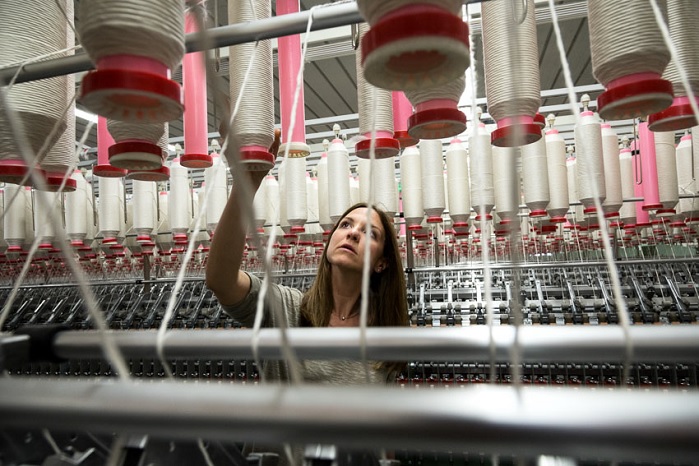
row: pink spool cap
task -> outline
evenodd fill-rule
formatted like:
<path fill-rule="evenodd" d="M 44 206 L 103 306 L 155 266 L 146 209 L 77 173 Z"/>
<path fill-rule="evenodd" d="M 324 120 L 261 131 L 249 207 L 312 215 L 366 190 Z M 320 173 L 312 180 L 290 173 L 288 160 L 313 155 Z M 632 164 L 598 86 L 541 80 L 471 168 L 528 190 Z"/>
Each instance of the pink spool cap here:
<path fill-rule="evenodd" d="M 184 152 L 180 158 L 181 165 L 187 168 L 196 169 L 207 168 L 213 165 L 212 157 L 208 154 L 208 134 L 207 85 L 205 64 L 205 56 L 203 52 L 193 52 L 185 55 L 182 64 L 182 76 L 184 100 L 183 128 L 184 136 Z M 195 16 L 187 10 L 185 14 L 185 33 L 194 33 L 198 32 Z"/>
<path fill-rule="evenodd" d="M 126 178 L 133 180 L 145 181 L 158 182 L 165 181 L 169 180 L 170 175 L 170 171 L 167 166 L 163 166 L 159 168 L 154 170 L 142 170 L 128 171 Z"/>
<path fill-rule="evenodd" d="M 267 150 L 269 149 L 259 146 L 243 146 L 240 151 L 240 160 L 243 167 L 248 171 L 268 171 L 274 167 L 275 159 L 273 155 Z"/>
<path fill-rule="evenodd" d="M 397 90 L 406 90 L 443 85 L 463 75 L 470 62 L 468 25 L 459 17 L 437 6 L 425 4 L 404 5 L 383 16 L 373 24 L 362 40 L 362 63 L 365 79 L 373 85 L 384 89 Z"/>
<path fill-rule="evenodd" d="M 402 91 L 392 91 L 392 98 L 394 130 L 393 138 L 399 141 L 401 148 L 409 147 L 418 144 L 419 140 L 411 136 L 408 132 L 408 120 L 413 114 L 412 105 L 405 95 Z"/>
<path fill-rule="evenodd" d="M 660 112 L 672 104 L 673 98 L 672 84 L 668 81 L 663 79 L 656 73 L 649 72 L 632 74 L 610 81 L 606 86 L 607 90 L 598 96 L 597 103 L 600 117 L 606 120 L 630 119 Z"/>
<path fill-rule="evenodd" d="M 170 72 L 164 64 L 147 57 L 123 54 L 101 58 L 97 63 L 97 70 L 89 72 L 82 79 L 80 102 L 90 111 L 109 118 L 122 121 L 150 123 L 161 123 L 177 119 L 183 114 L 183 105 L 180 85 L 168 77 Z"/>
<path fill-rule="evenodd" d="M 110 146 L 108 150 L 109 164 L 120 169 L 131 170 L 154 170 L 161 167 L 165 158 L 165 154 L 160 146 L 146 141 L 133 139 L 121 141 Z"/>
<path fill-rule="evenodd" d="M 114 140 L 108 130 L 107 125 L 107 119 L 102 116 L 98 116 L 97 129 L 97 137 L 98 151 L 97 164 L 93 169 L 93 173 L 95 176 L 102 177 L 117 178 L 125 176 L 127 174 L 126 170 L 112 166 L 109 162 L 109 148 L 114 144 Z"/>
<path fill-rule="evenodd" d="M 650 130 L 657 132 L 676 131 L 690 128 L 697 125 L 696 117 L 691 107 L 689 97 L 685 96 L 675 97 L 671 106 L 663 111 L 650 115 L 648 121 Z"/>
<path fill-rule="evenodd" d="M 393 138 L 391 133 L 387 131 L 376 131 L 376 136 L 374 148 L 374 155 L 376 159 L 381 159 L 393 157 L 398 155 L 401 147 L 399 141 Z M 371 141 L 372 133 L 365 133 L 364 135 L 366 139 L 358 142 L 355 146 L 355 152 L 358 158 L 370 159 Z"/>
<path fill-rule="evenodd" d="M 534 121 L 533 117 L 524 115 L 520 115 L 501 119 L 497 123 L 498 128 L 493 131 L 491 135 L 491 143 L 496 146 L 501 147 L 515 147 L 530 144 L 539 140 L 542 134 L 540 128 Z"/>
<path fill-rule="evenodd" d="M 415 113 L 409 118 L 408 122 L 409 126 L 408 131 L 409 135 L 417 139 L 440 139 L 455 136 L 463 132 L 466 128 L 466 117 L 464 113 L 458 109 L 458 102 L 447 99 L 436 99 L 430 101 L 424 102 L 417 105 Z"/>

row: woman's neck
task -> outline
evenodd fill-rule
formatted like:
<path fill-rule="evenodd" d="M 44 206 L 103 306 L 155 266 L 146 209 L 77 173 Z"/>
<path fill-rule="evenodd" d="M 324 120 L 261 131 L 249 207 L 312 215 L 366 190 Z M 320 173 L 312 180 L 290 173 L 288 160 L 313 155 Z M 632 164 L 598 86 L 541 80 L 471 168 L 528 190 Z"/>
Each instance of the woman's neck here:
<path fill-rule="evenodd" d="M 333 293 L 334 311 L 340 318 L 344 317 L 346 318 L 358 312 L 359 310 L 359 300 L 361 293 L 361 276 L 357 278 L 352 276 L 348 278 L 347 274 L 340 274 L 334 273 L 332 276 L 332 287 Z"/>

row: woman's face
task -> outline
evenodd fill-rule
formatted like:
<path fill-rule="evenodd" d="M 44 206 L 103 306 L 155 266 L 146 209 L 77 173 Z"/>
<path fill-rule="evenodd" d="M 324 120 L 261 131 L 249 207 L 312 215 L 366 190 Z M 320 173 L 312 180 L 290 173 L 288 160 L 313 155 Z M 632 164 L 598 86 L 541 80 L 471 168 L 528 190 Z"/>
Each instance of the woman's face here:
<path fill-rule="evenodd" d="M 365 234 L 367 215 L 367 208 L 361 207 L 352 211 L 340 220 L 337 228 L 332 235 L 328 244 L 327 257 L 329 261 L 333 266 L 346 269 L 349 271 L 362 272 L 365 250 L 367 246 L 365 239 Z M 385 232 L 378 213 L 372 209 L 371 231 L 369 240 L 370 254 L 370 267 L 372 272 L 381 272 L 385 267 L 387 262 L 383 255 Z"/>

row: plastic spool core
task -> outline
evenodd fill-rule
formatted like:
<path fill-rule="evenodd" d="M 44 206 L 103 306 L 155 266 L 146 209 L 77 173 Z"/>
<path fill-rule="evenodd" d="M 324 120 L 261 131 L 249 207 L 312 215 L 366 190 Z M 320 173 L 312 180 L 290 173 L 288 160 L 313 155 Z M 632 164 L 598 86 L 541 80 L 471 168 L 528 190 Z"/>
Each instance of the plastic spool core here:
<path fill-rule="evenodd" d="M 165 65 L 151 58 L 132 55 L 116 55 L 102 58 L 97 62 L 97 70 L 87 73 L 82 79 L 80 101 L 88 110 L 111 119 L 133 122 L 161 123 L 177 119 L 181 116 L 184 109 L 181 86 L 169 78 L 169 71 Z"/>
<path fill-rule="evenodd" d="M 245 170 L 252 171 L 268 171 L 274 167 L 275 159 L 273 154 L 272 154 L 266 149 L 259 146 L 247 146 L 240 149 L 240 162 Z"/>
<path fill-rule="evenodd" d="M 667 109 L 649 116 L 648 123 L 648 128 L 652 131 L 663 132 L 672 131 L 676 131 L 690 128 L 697 125 L 696 117 L 692 109 L 689 101 L 689 97 L 683 96 L 681 97 L 675 97 L 671 106 Z"/>
<path fill-rule="evenodd" d="M 439 108 L 428 108 L 421 111 L 422 104 L 418 104 L 416 111 L 408 120 L 408 131 L 409 135 L 417 139 L 440 139 L 455 136 L 462 133 L 466 128 L 466 115 L 456 107 L 457 103 L 450 101 L 446 101 L 446 106 Z M 439 100 L 438 105 L 445 101 Z"/>
<path fill-rule="evenodd" d="M 130 170 L 154 170 L 162 166 L 163 160 L 163 151 L 158 145 L 143 141 L 133 140 L 128 140 L 111 145 L 108 149 L 109 161 L 112 166 L 123 169 Z"/>
<path fill-rule="evenodd" d="M 398 155 L 401 147 L 399 141 L 390 137 L 375 137 L 374 155 L 376 159 L 383 159 L 393 157 Z M 370 159 L 371 139 L 366 139 L 359 142 L 355 145 L 355 153 L 357 157 L 365 159 Z"/>
<path fill-rule="evenodd" d="M 470 63 L 469 40 L 469 30 L 467 24 L 458 16 L 436 6 L 425 4 L 403 6 L 387 14 L 374 24 L 362 39 L 362 63 L 365 79 L 374 86 L 392 90 L 410 90 L 425 87 L 436 87 L 451 81 L 462 75 Z"/>
<path fill-rule="evenodd" d="M 170 171 L 167 166 L 163 166 L 159 168 L 154 170 L 142 170 L 128 171 L 126 177 L 133 180 L 146 181 L 158 182 L 165 181 L 169 180 L 170 176 Z"/>
<path fill-rule="evenodd" d="M 599 114 L 602 119 L 609 120 L 630 119 L 660 112 L 672 104 L 673 100 L 672 83 L 663 79 L 656 73 L 636 73 L 611 81 L 607 86 L 607 90 L 598 96 L 597 101 Z"/>
<path fill-rule="evenodd" d="M 542 135 L 540 127 L 534 122 L 534 118 L 529 116 L 520 115 L 501 119 L 497 123 L 498 128 L 493 131 L 491 135 L 491 143 L 496 146 L 501 147 L 513 147 L 531 144 L 539 140 Z"/>

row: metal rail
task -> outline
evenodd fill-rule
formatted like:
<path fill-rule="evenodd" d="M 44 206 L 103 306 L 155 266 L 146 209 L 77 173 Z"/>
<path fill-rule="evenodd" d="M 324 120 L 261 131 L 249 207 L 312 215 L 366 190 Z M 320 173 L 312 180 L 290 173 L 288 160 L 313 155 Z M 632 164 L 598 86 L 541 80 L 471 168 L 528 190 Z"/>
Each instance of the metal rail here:
<path fill-rule="evenodd" d="M 621 326 L 524 326 L 517 329 L 513 326 L 497 326 L 492 328 L 494 352 L 491 357 L 498 362 L 511 361 L 511 351 L 517 337 L 518 357 L 522 362 L 558 362 L 625 361 L 627 342 L 633 346 L 633 362 L 699 362 L 699 325 L 641 326 L 629 328 L 628 341 Z M 486 326 L 445 328 L 412 328 L 392 327 L 370 328 L 366 331 L 366 355 L 369 360 L 486 361 L 491 359 L 490 329 Z M 252 359 L 252 330 L 236 329 L 232 330 L 171 330 L 165 335 L 164 353 L 168 359 Z M 301 359 L 344 359 L 361 360 L 360 328 L 293 328 L 288 330 L 289 342 Z M 100 334 L 94 331 L 65 331 L 56 335 L 53 346 L 55 353 L 62 358 L 73 359 L 101 358 Z M 111 336 L 127 358 L 156 358 L 156 330 L 137 331 L 112 331 Z M 279 329 L 262 329 L 259 338 L 259 356 L 263 359 L 283 359 Z"/>
<path fill-rule="evenodd" d="M 109 434 L 116 432 L 147 434 L 165 438 L 195 438 L 294 444 L 321 443 L 361 448 L 479 452 L 530 457 L 541 454 L 560 455 L 591 459 L 633 460 L 694 463 L 699 455 L 699 392 L 647 392 L 628 390 L 592 390 L 525 388 L 494 386 L 473 386 L 441 391 L 402 390 L 365 386 L 347 387 L 306 385 L 302 387 L 201 384 L 170 382 L 149 383 L 5 378 L 0 381 L 0 426 L 7 428 L 45 428 L 62 431 L 84 431 Z"/>

